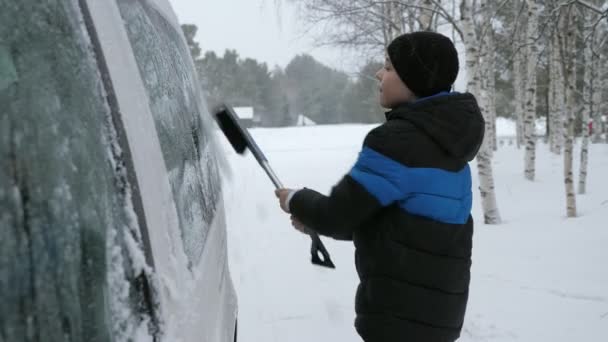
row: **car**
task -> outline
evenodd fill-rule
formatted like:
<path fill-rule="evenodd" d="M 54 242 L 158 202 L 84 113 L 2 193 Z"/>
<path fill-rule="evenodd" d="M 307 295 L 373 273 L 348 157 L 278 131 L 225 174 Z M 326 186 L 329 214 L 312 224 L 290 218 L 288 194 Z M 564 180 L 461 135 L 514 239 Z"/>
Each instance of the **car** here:
<path fill-rule="evenodd" d="M 204 101 L 190 51 L 168 0 L 1 0 L 0 10 L 0 304 L 0 341 L 236 341 L 237 299 L 230 275 L 227 253 L 227 236 L 222 191 L 222 150 L 215 141 L 215 124 Z"/>

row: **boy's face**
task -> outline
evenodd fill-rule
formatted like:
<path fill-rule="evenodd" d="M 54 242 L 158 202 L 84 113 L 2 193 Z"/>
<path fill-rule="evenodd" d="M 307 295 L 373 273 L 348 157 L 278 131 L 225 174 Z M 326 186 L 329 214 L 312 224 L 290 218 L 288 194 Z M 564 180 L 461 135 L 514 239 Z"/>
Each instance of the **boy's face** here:
<path fill-rule="evenodd" d="M 391 109 L 396 107 L 399 105 L 415 100 L 416 96 L 412 92 L 399 77 L 388 57 L 385 57 L 385 66 L 376 73 L 376 77 L 380 82 L 380 87 L 379 102 L 382 107 Z"/>

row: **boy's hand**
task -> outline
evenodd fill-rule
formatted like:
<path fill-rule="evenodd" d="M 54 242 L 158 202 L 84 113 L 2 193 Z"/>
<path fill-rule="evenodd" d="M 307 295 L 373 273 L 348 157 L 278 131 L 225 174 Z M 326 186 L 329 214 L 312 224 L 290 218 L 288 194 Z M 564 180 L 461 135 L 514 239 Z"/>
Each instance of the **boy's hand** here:
<path fill-rule="evenodd" d="M 287 213 L 291 213 L 290 212 L 287 201 L 290 193 L 295 190 L 284 188 L 286 189 L 279 189 L 275 190 L 275 194 L 276 196 L 279 200 L 279 202 L 281 209 Z"/>
<path fill-rule="evenodd" d="M 302 233 L 309 235 L 311 233 L 308 228 L 295 217 L 296 216 L 291 215 L 291 219 L 292 225 L 294 228 Z"/>
<path fill-rule="evenodd" d="M 289 207 L 289 203 L 288 203 L 290 195 L 292 195 L 296 190 L 289 189 L 285 188 L 286 189 L 279 189 L 275 190 L 275 195 L 279 200 L 281 209 L 287 213 L 290 213 Z M 294 228 L 302 233 L 306 234 L 310 234 L 311 232 L 303 223 L 298 220 L 295 216 L 291 215 L 291 223 Z"/>

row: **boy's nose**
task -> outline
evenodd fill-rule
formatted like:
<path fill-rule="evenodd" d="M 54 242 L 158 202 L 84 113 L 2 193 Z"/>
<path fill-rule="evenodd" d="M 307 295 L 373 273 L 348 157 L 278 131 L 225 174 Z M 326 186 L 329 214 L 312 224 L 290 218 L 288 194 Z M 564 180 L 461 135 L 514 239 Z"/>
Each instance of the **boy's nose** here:
<path fill-rule="evenodd" d="M 379 69 L 375 75 L 376 78 L 380 81 L 381 81 L 383 72 L 383 69 L 380 69 L 380 71 Z"/>

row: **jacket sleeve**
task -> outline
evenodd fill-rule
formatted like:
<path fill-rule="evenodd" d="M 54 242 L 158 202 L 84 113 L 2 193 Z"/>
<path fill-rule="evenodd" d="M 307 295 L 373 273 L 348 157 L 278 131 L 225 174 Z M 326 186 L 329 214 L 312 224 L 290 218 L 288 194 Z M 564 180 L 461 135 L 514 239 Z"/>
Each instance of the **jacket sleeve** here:
<path fill-rule="evenodd" d="M 295 217 L 308 227 L 320 234 L 341 240 L 352 240 L 352 234 L 355 229 L 381 209 L 381 204 L 350 176 L 346 175 L 340 182 L 333 187 L 329 197 L 307 188 L 297 191 L 290 201 L 290 211 Z"/>
<path fill-rule="evenodd" d="M 305 188 L 295 193 L 290 202 L 290 212 L 305 225 L 321 234 L 338 239 L 352 239 L 352 234 L 354 230 L 369 220 L 383 208 L 404 197 L 403 190 L 396 177 L 402 177 L 402 166 L 377 151 L 385 139 L 385 128 L 379 127 L 368 134 L 356 163 L 349 173 L 345 176 L 333 187 L 329 196 L 323 195 L 315 191 Z"/>

